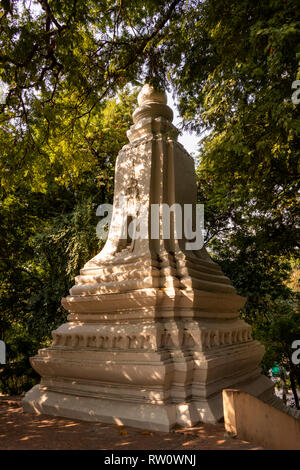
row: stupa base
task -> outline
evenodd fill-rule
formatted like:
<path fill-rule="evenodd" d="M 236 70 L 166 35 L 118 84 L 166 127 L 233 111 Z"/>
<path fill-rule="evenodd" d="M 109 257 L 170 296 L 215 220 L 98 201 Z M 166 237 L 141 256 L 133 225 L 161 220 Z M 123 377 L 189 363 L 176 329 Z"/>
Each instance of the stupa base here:
<path fill-rule="evenodd" d="M 26 395 L 23 400 L 23 410 L 27 412 L 75 419 L 92 422 L 99 422 L 124 426 L 129 426 L 147 430 L 169 432 L 176 424 L 186 427 L 190 427 L 200 422 L 211 423 L 217 423 L 223 416 L 222 395 L 221 391 L 213 396 L 188 402 L 163 404 L 133 402 L 120 399 L 110 399 L 94 396 L 80 395 L 67 392 L 50 390 L 49 387 L 40 384 L 33 387 Z M 261 375 L 250 382 L 238 385 L 242 389 L 256 396 L 266 399 L 273 394 L 273 388 L 268 379 Z"/>

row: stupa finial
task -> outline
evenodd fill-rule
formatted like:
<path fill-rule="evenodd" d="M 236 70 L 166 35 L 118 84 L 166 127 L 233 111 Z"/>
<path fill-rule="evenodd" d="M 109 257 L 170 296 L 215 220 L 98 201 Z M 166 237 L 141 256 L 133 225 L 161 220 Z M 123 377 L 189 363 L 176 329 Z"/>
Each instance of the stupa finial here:
<path fill-rule="evenodd" d="M 133 120 L 135 124 L 145 118 L 150 118 L 162 117 L 168 120 L 168 121 L 172 121 L 173 117 L 173 112 L 167 104 L 167 96 L 165 92 L 161 90 L 157 90 L 152 86 L 148 84 L 145 84 L 140 92 L 138 96 L 138 103 L 139 107 L 134 111 L 133 116 Z"/>
<path fill-rule="evenodd" d="M 139 106 L 143 106 L 144 104 L 153 103 L 167 104 L 167 96 L 165 92 L 163 91 L 155 90 L 154 87 L 146 83 L 142 88 L 139 94 L 138 95 L 138 102 Z"/>

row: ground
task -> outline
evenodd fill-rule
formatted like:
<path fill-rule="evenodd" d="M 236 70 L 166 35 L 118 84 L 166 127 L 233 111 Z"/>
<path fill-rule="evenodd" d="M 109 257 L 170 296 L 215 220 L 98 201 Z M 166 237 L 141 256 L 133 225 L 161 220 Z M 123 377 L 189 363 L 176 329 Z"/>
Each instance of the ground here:
<path fill-rule="evenodd" d="M 169 433 L 143 431 L 141 429 L 96 423 L 89 423 L 76 420 L 46 416 L 38 416 L 22 412 L 21 397 L 8 397 L 0 396 L 0 450 L 16 449 L 33 450 L 131 450 L 218 450 L 222 449 L 253 450 L 260 449 L 256 445 L 234 438 L 228 437 L 225 432 L 224 424 L 220 423 L 216 425 L 201 424 L 189 429 L 184 428 L 176 429 Z"/>

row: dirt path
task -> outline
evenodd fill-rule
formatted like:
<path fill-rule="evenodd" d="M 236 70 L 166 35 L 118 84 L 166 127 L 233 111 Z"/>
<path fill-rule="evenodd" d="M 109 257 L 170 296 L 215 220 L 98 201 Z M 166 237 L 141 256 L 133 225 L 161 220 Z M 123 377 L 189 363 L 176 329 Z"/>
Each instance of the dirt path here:
<path fill-rule="evenodd" d="M 180 428 L 168 433 L 150 432 L 128 427 L 121 428 L 115 425 L 82 422 L 75 420 L 45 416 L 37 416 L 22 412 L 21 397 L 2 397 L 0 399 L 0 450 L 12 449 L 41 450 L 153 450 L 216 450 L 220 449 L 253 450 L 259 449 L 259 447 L 238 439 L 233 439 L 226 436 L 223 424 L 211 425 L 203 424 L 187 429 Z"/>

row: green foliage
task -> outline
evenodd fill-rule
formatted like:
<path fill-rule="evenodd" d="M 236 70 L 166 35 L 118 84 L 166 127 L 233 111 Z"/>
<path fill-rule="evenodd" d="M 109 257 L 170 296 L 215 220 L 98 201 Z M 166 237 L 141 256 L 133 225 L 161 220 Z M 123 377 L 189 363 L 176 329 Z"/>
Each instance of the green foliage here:
<path fill-rule="evenodd" d="M 260 2 L 238 1 L 228 2 L 206 1 L 187 18 L 184 31 L 178 26 L 176 37 L 186 53 L 178 59 L 177 66 L 173 71 L 177 89 L 181 97 L 181 109 L 189 127 L 201 131 L 204 126 L 212 131 L 202 140 L 200 150 L 199 185 L 208 206 L 208 212 L 217 212 L 219 218 L 223 219 L 223 226 L 219 225 L 218 230 L 229 228 L 228 220 L 240 227 L 245 223 L 259 233 L 260 241 L 274 253 L 290 256 L 299 246 L 296 221 L 299 216 L 296 196 L 299 189 L 298 179 L 300 119 L 299 108 L 291 102 L 292 82 L 297 79 L 300 47 L 300 21 L 297 15 L 297 3 L 293 1 L 280 1 Z M 192 36 L 185 33 L 192 30 L 192 23 L 197 24 Z"/>
<path fill-rule="evenodd" d="M 291 346 L 294 340 L 300 338 L 300 313 L 297 308 L 298 304 L 297 294 L 287 285 L 290 277 L 291 265 L 284 258 L 265 254 L 263 248 L 259 249 L 255 234 L 241 237 L 240 233 L 236 233 L 221 241 L 216 238 L 211 244 L 215 259 L 221 266 L 225 274 L 233 281 L 238 293 L 247 299 L 244 307 L 241 312 L 242 317 L 251 324 L 254 338 L 263 343 L 266 349 L 262 365 L 265 374 L 277 362 L 282 365 L 289 371 L 291 358 L 293 351 Z"/>
<path fill-rule="evenodd" d="M 96 107 L 102 104 L 103 99 L 110 98 L 119 91 L 129 82 L 135 83 L 147 76 L 157 83 L 163 81 L 164 72 L 154 59 L 156 55 L 154 51 L 158 44 L 163 44 L 162 37 L 168 35 L 169 21 L 172 16 L 178 16 L 183 4 L 183 0 L 174 0 L 170 2 L 159 0 L 151 0 L 130 2 L 126 0 L 121 1 L 67 0 L 34 0 L 30 1 L 2 1 L 0 9 L 1 32 L 0 45 L 0 77 L 9 87 L 1 121 L 5 126 L 3 132 L 15 129 L 10 139 L 23 150 L 22 160 L 34 152 L 40 155 L 40 147 L 48 138 L 52 138 L 62 121 L 66 132 L 76 134 L 75 123 L 83 116 L 89 116 Z"/>

